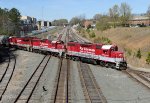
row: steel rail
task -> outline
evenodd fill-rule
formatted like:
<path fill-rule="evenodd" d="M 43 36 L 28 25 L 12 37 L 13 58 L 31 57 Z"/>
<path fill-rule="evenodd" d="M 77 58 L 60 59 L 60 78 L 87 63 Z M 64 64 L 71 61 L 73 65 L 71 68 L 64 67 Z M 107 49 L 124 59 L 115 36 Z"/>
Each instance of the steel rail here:
<path fill-rule="evenodd" d="M 5 71 L 1 79 L 1 83 L 3 81 L 5 77 L 7 72 L 9 72 L 7 71 L 11 69 L 9 68 L 12 68 L 12 71 L 8 80 L 8 82 L 7 82 L 5 87 L 0 96 L 0 102 L 2 98 L 2 97 L 5 93 L 7 89 L 8 85 L 10 82 L 14 73 L 15 68 L 16 64 L 16 59 L 15 55 L 7 53 L 9 54 L 9 62 Z M 11 61 L 12 63 L 11 58 L 10 56 L 12 55 L 14 59 L 14 63 L 12 64 L 15 64 L 11 67 L 10 66 Z M 1 85 L 1 84 L 0 83 L 0 85 Z"/>
<path fill-rule="evenodd" d="M 54 94 L 53 96 L 52 94 L 51 101 L 52 99 L 51 103 L 61 103 L 59 102 L 63 103 L 67 103 L 69 102 L 71 97 L 70 94 L 70 64 L 69 60 L 64 59 L 60 58 L 59 66 L 58 69 L 56 78 L 53 92 Z"/>
<path fill-rule="evenodd" d="M 26 103 L 28 103 L 28 101 L 29 101 L 35 89 L 35 88 L 39 81 L 46 67 L 49 60 L 50 60 L 50 56 L 49 57 L 47 57 L 47 55 L 45 56 L 44 57 L 33 73 L 32 73 L 32 75 L 30 76 L 29 80 L 26 83 L 15 100 L 14 103 L 16 103 L 19 99 L 23 93 L 28 85 L 29 85 L 30 82 L 36 73 L 38 72 L 38 70 L 40 70 L 39 68 L 40 68 L 40 66 L 42 67 L 43 70 L 40 72 L 40 75 L 38 76 L 38 78 L 34 86 L 32 89 L 29 96 L 28 96 Z M 45 63 L 44 66 L 41 66 L 44 63 Z M 47 61 L 45 62 L 45 60 Z M 48 58 L 48 59 L 47 59 Z M 47 60 L 46 59 L 47 59 Z"/>
<path fill-rule="evenodd" d="M 83 89 L 87 91 L 84 91 L 87 93 L 84 95 L 88 95 L 88 99 L 90 103 L 107 103 L 107 101 L 102 92 L 97 84 L 96 80 L 94 80 L 94 77 L 91 71 L 90 70 L 89 66 L 87 64 L 83 63 L 80 62 L 79 66 L 80 64 L 79 68 L 80 74 L 79 72 L 81 79 L 82 77 L 81 81 L 83 85 L 84 83 L 84 85 Z"/>
<path fill-rule="evenodd" d="M 140 84 L 144 86 L 150 90 L 150 80 L 149 80 L 145 77 L 139 74 L 138 73 L 138 72 L 131 70 L 128 68 L 127 70 L 121 71 L 124 73 L 128 75 L 133 79 L 140 83 Z"/>

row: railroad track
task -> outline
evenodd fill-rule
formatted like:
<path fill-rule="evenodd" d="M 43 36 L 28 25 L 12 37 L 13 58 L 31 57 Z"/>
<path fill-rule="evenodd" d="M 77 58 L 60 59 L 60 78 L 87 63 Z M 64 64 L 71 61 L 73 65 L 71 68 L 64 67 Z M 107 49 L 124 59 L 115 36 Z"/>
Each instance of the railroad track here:
<path fill-rule="evenodd" d="M 127 70 L 123 71 L 123 72 L 127 74 L 139 82 L 146 87 L 150 89 L 150 73 L 139 71 L 132 70 L 128 68 Z"/>
<path fill-rule="evenodd" d="M 69 30 L 68 28 L 66 32 L 66 36 L 64 42 L 66 45 L 69 40 Z"/>
<path fill-rule="evenodd" d="M 57 38 L 58 41 L 61 40 L 63 33 L 64 35 L 65 30 L 63 29 L 59 34 Z"/>
<path fill-rule="evenodd" d="M 17 102 L 22 103 L 28 103 L 30 101 L 30 97 L 31 98 L 34 91 L 43 73 L 49 61 L 51 56 L 47 55 L 42 59 L 42 61 L 41 62 L 31 76 L 22 89 L 19 93 L 17 97 L 18 98 L 14 98 L 16 99 L 11 103 L 19 103 Z"/>
<path fill-rule="evenodd" d="M 64 34 L 65 36 L 68 30 L 66 29 L 62 29 L 64 30 L 60 33 L 58 39 L 57 37 L 58 42 L 60 40 L 66 42 L 65 38 L 63 38 L 64 36 Z"/>
<path fill-rule="evenodd" d="M 94 77 L 92 72 L 87 64 L 83 63 L 80 62 L 78 66 L 79 75 L 80 75 L 81 82 L 83 89 L 83 90 L 85 97 L 87 103 L 107 103 L 107 101 L 102 92 L 100 89 L 100 88 L 97 83 Z"/>
<path fill-rule="evenodd" d="M 2 75 L 1 79 L 0 80 L 0 99 L 1 101 L 2 97 L 7 89 L 9 82 L 10 82 L 14 72 L 16 64 L 16 60 L 15 55 L 11 54 L 13 53 L 8 53 L 9 57 L 7 66 L 3 74 Z"/>
<path fill-rule="evenodd" d="M 148 72 L 136 71 L 137 73 L 138 74 L 142 76 L 148 80 L 149 82 L 150 80 L 150 73 Z"/>
<path fill-rule="evenodd" d="M 61 58 L 60 60 L 58 69 L 57 74 L 55 81 L 55 83 L 52 96 L 51 99 L 51 103 L 70 103 L 71 99 L 71 91 L 70 87 L 71 89 L 70 80 L 70 61 L 65 59 L 63 59 Z"/>
<path fill-rule="evenodd" d="M 82 43 L 86 42 L 80 38 L 70 29 L 71 38 L 76 41 Z"/>

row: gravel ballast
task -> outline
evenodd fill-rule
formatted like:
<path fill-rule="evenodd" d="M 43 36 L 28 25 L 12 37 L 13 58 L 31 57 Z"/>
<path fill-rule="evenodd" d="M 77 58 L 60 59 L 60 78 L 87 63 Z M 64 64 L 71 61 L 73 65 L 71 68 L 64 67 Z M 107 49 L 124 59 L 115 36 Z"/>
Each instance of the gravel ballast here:
<path fill-rule="evenodd" d="M 83 93 L 83 89 L 82 88 L 79 74 L 77 64 L 77 62 L 73 61 L 71 61 L 71 97 L 72 101 L 70 102 L 75 103 L 86 103 L 85 98 Z"/>
<path fill-rule="evenodd" d="M 149 103 L 150 99 L 150 90 L 142 85 L 142 84 L 138 82 L 124 73 L 123 72 L 108 68 L 103 68 L 99 66 L 90 65 L 90 67 L 102 91 L 108 102 L 109 103 Z"/>
<path fill-rule="evenodd" d="M 33 103 L 36 101 L 36 103 L 50 103 L 51 99 L 51 96 L 53 92 L 53 88 L 55 83 L 55 78 L 57 73 L 58 67 L 59 59 L 55 57 L 51 57 L 50 61 L 49 61 L 43 74 L 33 94 L 33 96 L 32 96 L 30 101 L 28 102 Z"/>
<path fill-rule="evenodd" d="M 17 61 L 16 62 L 16 67 L 12 78 L 9 84 L 5 93 L 2 98 L 2 101 L 0 102 L 5 103 L 12 103 L 13 99 L 14 100 L 25 84 L 30 77 L 33 72 L 39 64 L 44 56 L 44 55 L 32 53 L 30 52 L 18 50 L 18 51 L 15 52 Z"/>

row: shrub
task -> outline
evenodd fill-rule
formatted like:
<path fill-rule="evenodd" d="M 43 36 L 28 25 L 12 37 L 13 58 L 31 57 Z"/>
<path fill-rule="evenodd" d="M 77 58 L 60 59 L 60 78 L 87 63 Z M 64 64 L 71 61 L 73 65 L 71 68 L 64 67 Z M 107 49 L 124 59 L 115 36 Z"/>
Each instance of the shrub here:
<path fill-rule="evenodd" d="M 93 32 L 90 34 L 89 35 L 90 38 L 94 38 L 95 37 L 95 33 Z"/>
<path fill-rule="evenodd" d="M 102 43 L 107 44 L 111 44 L 111 40 L 105 37 L 100 37 L 102 38 L 99 37 L 97 38 L 95 38 L 94 41 L 96 43 Z"/>
<path fill-rule="evenodd" d="M 128 56 L 131 56 L 132 54 L 132 50 L 127 48 L 124 48 L 124 49 Z"/>
<path fill-rule="evenodd" d="M 78 26 L 77 29 L 79 32 L 80 33 L 82 31 L 82 27 L 80 26 Z"/>
<path fill-rule="evenodd" d="M 150 52 L 149 52 L 146 59 L 146 63 L 149 64 L 150 64 Z"/>
<path fill-rule="evenodd" d="M 102 42 L 106 44 L 110 44 L 111 42 L 111 40 L 106 37 L 102 37 Z"/>
<path fill-rule="evenodd" d="M 89 35 L 90 31 L 89 28 L 88 30 L 87 28 L 86 31 Z"/>
<path fill-rule="evenodd" d="M 86 35 L 82 35 L 82 37 L 86 38 Z"/>
<path fill-rule="evenodd" d="M 141 56 L 141 51 L 140 48 L 137 52 L 136 57 L 140 59 L 142 55 Z"/>

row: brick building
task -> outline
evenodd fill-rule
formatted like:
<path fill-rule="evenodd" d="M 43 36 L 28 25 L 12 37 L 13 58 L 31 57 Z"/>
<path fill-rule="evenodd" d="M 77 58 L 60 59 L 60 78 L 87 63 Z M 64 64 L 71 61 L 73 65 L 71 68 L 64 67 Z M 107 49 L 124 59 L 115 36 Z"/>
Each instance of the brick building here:
<path fill-rule="evenodd" d="M 128 22 L 130 26 L 136 26 L 134 25 L 143 26 L 150 26 L 150 18 L 146 16 L 133 16 Z"/>
<path fill-rule="evenodd" d="M 87 26 L 92 26 L 90 27 L 94 28 L 96 24 L 96 21 L 94 20 L 86 20 L 84 23 L 84 27 L 87 28 L 89 27 Z"/>

